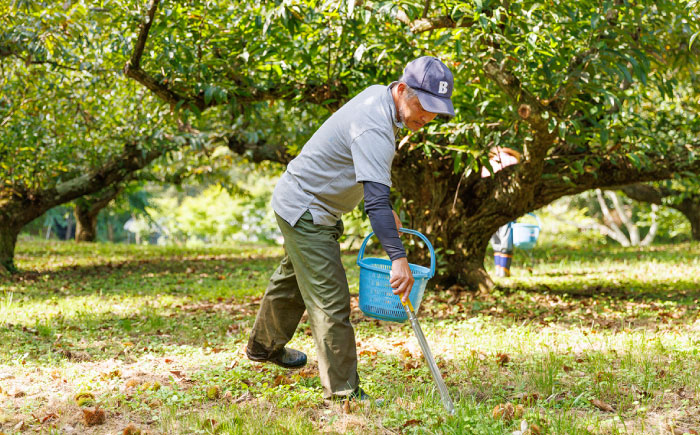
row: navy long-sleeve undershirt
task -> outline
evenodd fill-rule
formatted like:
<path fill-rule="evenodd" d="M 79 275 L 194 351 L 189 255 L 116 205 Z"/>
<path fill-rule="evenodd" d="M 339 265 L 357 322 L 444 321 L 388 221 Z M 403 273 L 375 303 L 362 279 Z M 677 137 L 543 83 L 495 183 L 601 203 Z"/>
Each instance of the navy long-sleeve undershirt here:
<path fill-rule="evenodd" d="M 372 228 L 387 254 L 392 261 L 406 256 L 406 252 L 400 239 L 392 211 L 390 200 L 390 188 L 384 184 L 368 181 L 363 182 L 364 191 L 365 211 L 369 217 Z"/>

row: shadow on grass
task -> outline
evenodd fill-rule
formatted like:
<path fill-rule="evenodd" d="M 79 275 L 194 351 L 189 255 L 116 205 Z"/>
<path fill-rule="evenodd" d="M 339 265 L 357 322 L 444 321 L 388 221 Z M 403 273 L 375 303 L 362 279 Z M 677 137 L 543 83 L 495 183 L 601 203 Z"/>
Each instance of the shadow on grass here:
<path fill-rule="evenodd" d="M 205 297 L 227 286 L 240 287 L 241 281 L 245 281 L 247 286 L 259 288 L 260 293 L 264 290 L 270 275 L 280 260 L 280 256 L 245 256 L 227 255 L 205 256 L 200 255 L 195 257 L 166 257 L 154 259 L 144 259 L 96 264 L 64 266 L 45 272 L 25 271 L 6 277 L 3 282 L 14 287 L 13 291 L 28 299 L 41 300 L 55 297 L 94 294 L 106 295 L 119 294 L 126 296 L 156 294 L 168 294 L 197 293 Z"/>

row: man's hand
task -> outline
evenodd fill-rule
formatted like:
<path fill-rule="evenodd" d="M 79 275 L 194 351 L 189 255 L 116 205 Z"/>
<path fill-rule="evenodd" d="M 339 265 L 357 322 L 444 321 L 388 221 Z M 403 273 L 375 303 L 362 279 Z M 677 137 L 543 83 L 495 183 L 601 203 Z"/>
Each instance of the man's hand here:
<path fill-rule="evenodd" d="M 390 284 L 393 290 L 392 290 L 395 295 L 401 295 L 402 301 L 406 303 L 414 282 L 414 279 L 406 257 L 402 257 L 393 261 L 390 276 Z"/>

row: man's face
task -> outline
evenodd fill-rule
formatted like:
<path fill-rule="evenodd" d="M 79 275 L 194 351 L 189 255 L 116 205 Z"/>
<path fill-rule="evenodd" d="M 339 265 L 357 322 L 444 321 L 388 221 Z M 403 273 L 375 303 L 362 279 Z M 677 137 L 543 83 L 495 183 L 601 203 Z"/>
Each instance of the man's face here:
<path fill-rule="evenodd" d="M 411 98 L 406 98 L 406 94 L 403 89 L 399 89 L 400 98 L 398 107 L 399 121 L 412 131 L 416 131 L 435 118 L 437 114 L 430 112 L 424 110 L 421 105 L 419 99 L 415 96 Z"/>

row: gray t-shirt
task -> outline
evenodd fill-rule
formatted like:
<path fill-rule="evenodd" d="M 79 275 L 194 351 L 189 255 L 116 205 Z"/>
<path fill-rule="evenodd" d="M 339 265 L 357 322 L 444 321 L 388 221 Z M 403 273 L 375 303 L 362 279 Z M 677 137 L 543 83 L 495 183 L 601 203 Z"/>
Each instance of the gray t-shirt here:
<path fill-rule="evenodd" d="M 352 99 L 326 120 L 305 145 L 299 155 L 291 161 L 275 188 L 272 199 L 272 207 L 277 214 L 293 226 L 307 209 L 311 212 L 315 225 L 335 225 L 343 213 L 351 211 L 363 198 L 363 181 L 373 181 L 391 187 L 391 166 L 395 151 L 395 134 L 402 125 L 396 118 L 396 110 L 391 92 L 390 86 L 372 85 Z"/>

